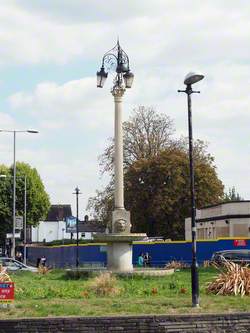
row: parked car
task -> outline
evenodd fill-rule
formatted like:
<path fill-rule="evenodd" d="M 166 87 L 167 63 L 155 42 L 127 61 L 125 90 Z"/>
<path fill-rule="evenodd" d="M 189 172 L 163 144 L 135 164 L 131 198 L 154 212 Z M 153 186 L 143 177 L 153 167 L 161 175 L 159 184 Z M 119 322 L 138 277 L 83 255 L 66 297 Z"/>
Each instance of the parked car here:
<path fill-rule="evenodd" d="M 7 271 L 12 271 L 12 272 L 20 270 L 26 271 L 37 272 L 37 268 L 35 267 L 29 266 L 22 263 L 14 259 L 6 257 L 0 257 L 0 265 L 7 268 Z"/>
<path fill-rule="evenodd" d="M 214 261 L 219 264 L 223 263 L 225 260 L 240 264 L 250 264 L 250 250 L 224 250 L 222 251 L 218 251 L 213 254 L 211 260 Z"/>

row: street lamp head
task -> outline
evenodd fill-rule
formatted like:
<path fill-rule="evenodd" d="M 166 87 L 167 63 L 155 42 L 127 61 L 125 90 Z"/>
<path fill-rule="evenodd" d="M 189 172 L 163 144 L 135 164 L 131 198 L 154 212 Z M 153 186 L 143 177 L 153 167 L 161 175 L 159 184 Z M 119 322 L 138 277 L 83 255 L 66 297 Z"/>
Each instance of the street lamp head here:
<path fill-rule="evenodd" d="M 184 84 L 187 85 L 191 85 L 203 79 L 204 77 L 205 76 L 199 73 L 191 72 L 187 74 L 184 80 Z"/>
<path fill-rule="evenodd" d="M 134 78 L 134 74 L 128 70 L 123 76 L 125 84 L 126 89 L 127 88 L 131 88 L 133 83 Z"/>
<path fill-rule="evenodd" d="M 35 134 L 40 133 L 36 130 L 27 130 L 28 133 L 37 133 Z"/>
<path fill-rule="evenodd" d="M 106 72 L 105 71 L 103 66 L 102 66 L 100 71 L 97 72 L 97 87 L 102 88 L 103 88 L 105 82 L 108 76 L 108 73 Z"/>
<path fill-rule="evenodd" d="M 7 178 L 7 175 L 3 174 L 2 175 L 1 173 L 0 178 Z"/>
<path fill-rule="evenodd" d="M 121 47 L 118 40 L 117 44 L 112 49 L 105 53 L 102 59 L 102 65 L 101 69 L 97 73 L 97 87 L 102 88 L 108 76 L 108 72 L 115 72 L 116 76 L 114 80 L 114 88 L 118 88 L 116 87 L 123 88 L 131 88 L 134 76 L 130 71 L 129 61 L 129 57 Z"/>
<path fill-rule="evenodd" d="M 120 63 L 118 63 L 116 68 L 116 72 L 119 73 L 124 73 L 130 70 L 128 68 L 128 63 L 122 62 Z"/>

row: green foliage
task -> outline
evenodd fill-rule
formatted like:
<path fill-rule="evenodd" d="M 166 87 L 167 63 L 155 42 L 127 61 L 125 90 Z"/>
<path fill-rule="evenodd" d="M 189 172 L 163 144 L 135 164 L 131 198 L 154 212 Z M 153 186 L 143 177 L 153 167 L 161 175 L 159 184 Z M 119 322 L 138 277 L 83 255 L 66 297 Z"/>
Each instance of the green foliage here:
<path fill-rule="evenodd" d="M 92 292 L 96 295 L 101 297 L 106 296 L 116 296 L 121 294 L 122 290 L 123 289 L 118 286 L 118 281 L 116 277 L 112 274 L 109 272 L 105 272 L 100 274 L 93 279 L 88 282 L 87 286 L 87 290 L 88 292 Z"/>
<path fill-rule="evenodd" d="M 95 276 L 99 275 L 100 271 L 83 270 L 73 269 L 68 269 L 70 270 L 66 270 L 64 278 L 67 280 L 71 280 L 88 279 L 93 277 L 97 277 Z"/>
<path fill-rule="evenodd" d="M 167 314 L 207 312 L 229 312 L 249 311 L 249 297 L 224 296 L 208 295 L 206 292 L 207 283 L 218 273 L 214 268 L 199 268 L 199 277 L 201 304 L 201 309 L 192 308 L 191 295 L 191 273 L 189 268 L 169 276 L 160 277 L 136 276 L 132 277 L 118 278 L 118 286 L 123 289 L 121 295 L 110 297 L 101 297 L 97 296 L 93 293 L 85 293 L 88 283 L 93 279 L 83 280 L 69 280 L 65 279 L 63 270 L 52 270 L 48 275 L 41 275 L 28 272 L 21 272 L 10 275 L 15 283 L 15 309 L 1 309 L 0 316 L 1 319 L 11 318 L 28 317 L 67 316 L 73 315 L 80 316 L 126 315 L 145 314 Z M 188 292 L 182 295 L 181 288 L 185 288 Z M 175 282 L 176 288 L 169 288 Z M 156 294 L 151 293 L 154 290 L 158 290 Z"/>
<path fill-rule="evenodd" d="M 240 196 L 238 192 L 237 193 L 235 188 L 234 185 L 231 189 L 230 187 L 228 193 L 224 193 L 224 195 L 223 202 L 238 201 L 245 200 L 241 197 Z"/>
<path fill-rule="evenodd" d="M 11 223 L 12 215 L 12 194 L 11 183 L 9 182 L 9 178 L 0 178 L 0 242 L 5 238 L 5 234 L 9 227 Z M 11 176 L 10 171 L 6 166 L 2 165 L 0 165 L 0 174 L 2 175 L 6 175 L 7 177 Z"/>
<path fill-rule="evenodd" d="M 188 154 L 185 149 L 179 147 L 174 149 L 167 149 L 161 152 L 157 157 L 149 159 L 142 159 L 136 162 L 129 168 L 125 174 L 125 198 L 126 206 L 131 212 L 132 227 L 134 232 L 145 232 L 150 236 L 163 236 L 167 238 L 178 239 L 184 238 L 184 223 L 185 217 L 190 216 L 190 202 L 189 161 Z M 196 200 L 197 208 L 222 201 L 223 193 L 223 185 L 217 176 L 215 167 L 208 158 L 197 155 L 194 164 Z"/>
<path fill-rule="evenodd" d="M 27 182 L 27 225 L 36 225 L 41 220 L 45 218 L 48 212 L 50 205 L 49 197 L 45 190 L 43 183 L 36 169 L 25 163 L 17 162 L 16 165 L 16 215 L 24 216 L 24 176 L 26 176 Z M 0 237 L 4 240 L 6 232 L 10 232 L 12 228 L 13 193 L 13 167 L 9 168 L 1 164 L 0 169 L 0 174 L 3 174 L 7 176 L 6 178 L 0 178 Z"/>
<path fill-rule="evenodd" d="M 184 219 L 191 215 L 190 208 L 189 163 L 188 150 L 188 142 L 187 138 L 173 139 L 171 136 L 173 132 L 173 123 L 166 115 L 158 114 L 154 109 L 141 106 L 134 110 L 133 116 L 127 122 L 123 123 L 124 135 L 124 145 L 125 205 L 127 209 L 131 211 L 132 227 L 133 232 L 145 232 L 150 236 L 163 236 L 167 238 L 178 239 L 184 239 Z M 194 159 L 196 200 L 197 208 L 223 201 L 223 185 L 217 175 L 213 157 L 208 153 L 206 144 L 199 139 L 193 142 L 194 147 L 193 152 Z M 96 196 L 89 199 L 88 208 L 95 217 L 105 225 L 109 226 L 114 206 L 114 179 L 112 174 L 111 181 L 103 191 L 98 191 Z M 114 146 L 112 142 L 100 158 L 100 165 L 102 170 L 112 172 Z"/>

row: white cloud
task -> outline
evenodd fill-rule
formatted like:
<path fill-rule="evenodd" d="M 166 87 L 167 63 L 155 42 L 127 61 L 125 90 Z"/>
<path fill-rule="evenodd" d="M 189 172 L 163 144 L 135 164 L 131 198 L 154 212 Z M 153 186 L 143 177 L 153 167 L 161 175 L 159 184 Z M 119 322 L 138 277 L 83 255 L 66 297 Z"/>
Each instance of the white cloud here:
<path fill-rule="evenodd" d="M 37 85 L 33 92 L 28 93 L 24 92 L 18 92 L 12 95 L 8 98 L 11 108 L 16 109 L 22 109 L 24 110 L 40 121 L 40 126 L 44 128 L 64 128 L 68 127 L 70 123 L 77 128 L 86 124 L 88 129 L 95 129 L 102 128 L 105 123 L 111 120 L 112 110 L 107 109 L 108 95 L 99 90 L 100 96 L 99 98 L 98 95 L 95 78 L 88 77 L 80 80 L 71 81 L 61 85 L 59 85 L 53 82 L 44 82 Z"/>
<path fill-rule="evenodd" d="M 42 16 L 38 11 L 33 13 L 26 10 L 24 6 L 18 6 L 11 2 L 6 2 L 1 4 L 0 13 L 1 26 L 0 33 L 0 64 L 10 64 L 15 63 L 19 64 L 58 63 L 64 63 L 80 55 L 87 57 L 93 55 L 93 40 L 99 41 L 104 32 L 108 34 L 110 28 L 108 24 L 94 23 L 78 23 L 67 25 Z"/>
<path fill-rule="evenodd" d="M 104 147 L 106 138 L 113 135 L 113 97 L 105 90 L 97 89 L 95 78 L 85 78 L 80 80 L 70 81 L 60 85 L 53 82 L 45 82 L 38 84 L 31 93 L 18 92 L 8 97 L 9 105 L 13 113 L 20 113 L 33 120 L 40 133 L 30 144 L 29 138 L 22 138 L 19 144 L 18 156 L 32 165 L 35 165 L 45 182 L 46 188 L 50 194 L 53 202 L 69 202 L 74 204 L 74 196 L 70 194 L 73 190 L 72 186 L 80 185 L 82 193 L 81 205 L 83 214 L 89 197 L 95 194 L 95 190 L 104 182 L 100 180 L 97 159 Z M 30 149 L 25 149 L 26 144 Z"/>
<path fill-rule="evenodd" d="M 113 99 L 108 91 L 113 82 L 109 78 L 105 88 L 97 90 L 94 75 L 100 65 L 102 56 L 114 44 L 118 34 L 122 45 L 130 58 L 131 69 L 135 75 L 134 87 L 124 95 L 124 119 L 128 118 L 133 107 L 141 104 L 153 106 L 159 111 L 168 114 L 174 119 L 178 135 L 187 134 L 187 112 L 186 97 L 176 92 L 183 87 L 183 78 L 188 71 L 198 69 L 205 73 L 205 79 L 196 86 L 201 90 L 201 95 L 193 95 L 193 116 L 194 136 L 210 142 L 209 151 L 215 156 L 219 174 L 227 186 L 235 186 L 242 196 L 246 199 L 250 197 L 250 191 L 246 179 L 249 173 L 250 158 L 249 151 L 250 96 L 249 91 L 250 54 L 249 37 L 250 24 L 248 16 L 250 5 L 244 1 L 202 1 L 195 0 L 188 4 L 183 0 L 170 1 L 162 0 L 117 1 L 101 2 L 97 0 L 68 2 L 63 0 L 26 2 L 16 0 L 5 2 L 0 9 L 0 64 L 35 66 L 44 70 L 40 65 L 50 64 L 53 72 L 53 64 L 63 63 L 69 73 L 73 63 L 81 61 L 79 68 L 79 78 L 85 70 L 93 75 L 76 80 L 65 79 L 65 83 L 60 83 L 55 80 L 41 83 L 38 74 L 35 81 L 39 83 L 29 88 L 22 88 L 11 92 L 8 99 L 9 113 L 2 115 L 2 125 L 24 127 L 30 124 L 40 130 L 39 137 L 31 141 L 28 137 L 18 139 L 19 155 L 36 165 L 46 184 L 54 201 L 71 201 L 72 184 L 79 185 L 83 193 L 84 200 L 101 185 L 98 175 L 97 156 L 101 153 L 107 137 L 113 134 Z M 8 158 L 10 149 L 3 154 L 3 160 Z M 14 117 L 16 123 L 11 123 Z M 23 147 L 28 147 L 26 152 Z"/>
<path fill-rule="evenodd" d="M 0 10 L 1 27 L 0 34 L 1 55 L 0 63 L 24 63 L 28 64 L 51 63 L 65 63 L 77 58 L 86 59 L 97 59 L 114 44 L 114 41 L 119 34 L 122 43 L 135 61 L 136 68 L 151 61 L 163 66 L 170 66 L 180 64 L 184 61 L 199 63 L 224 62 L 234 59 L 249 61 L 248 34 L 250 24 L 247 13 L 250 9 L 250 5 L 243 1 L 226 3 L 222 1 L 213 1 L 207 2 L 193 1 L 187 5 L 186 1 L 147 0 L 131 1 L 111 1 L 107 4 L 96 0 L 97 1 L 39 1 L 33 2 L 9 1 L 2 4 Z"/>

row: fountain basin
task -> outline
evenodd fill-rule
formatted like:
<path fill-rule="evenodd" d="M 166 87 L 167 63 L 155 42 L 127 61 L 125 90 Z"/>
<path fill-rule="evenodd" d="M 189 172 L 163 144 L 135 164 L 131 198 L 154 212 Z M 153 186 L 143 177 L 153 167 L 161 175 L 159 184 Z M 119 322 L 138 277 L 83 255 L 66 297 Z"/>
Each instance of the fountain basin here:
<path fill-rule="evenodd" d="M 111 243 L 116 242 L 128 242 L 139 241 L 145 238 L 147 235 L 143 233 L 112 233 L 108 234 L 99 233 L 95 234 L 94 235 L 94 240 L 95 240 L 99 242 Z"/>
<path fill-rule="evenodd" d="M 133 272 L 132 257 L 132 242 L 141 240 L 145 238 L 147 234 L 141 233 L 117 233 L 103 234 L 99 233 L 94 235 L 94 239 L 99 242 L 107 243 L 107 270 L 115 272 Z"/>

